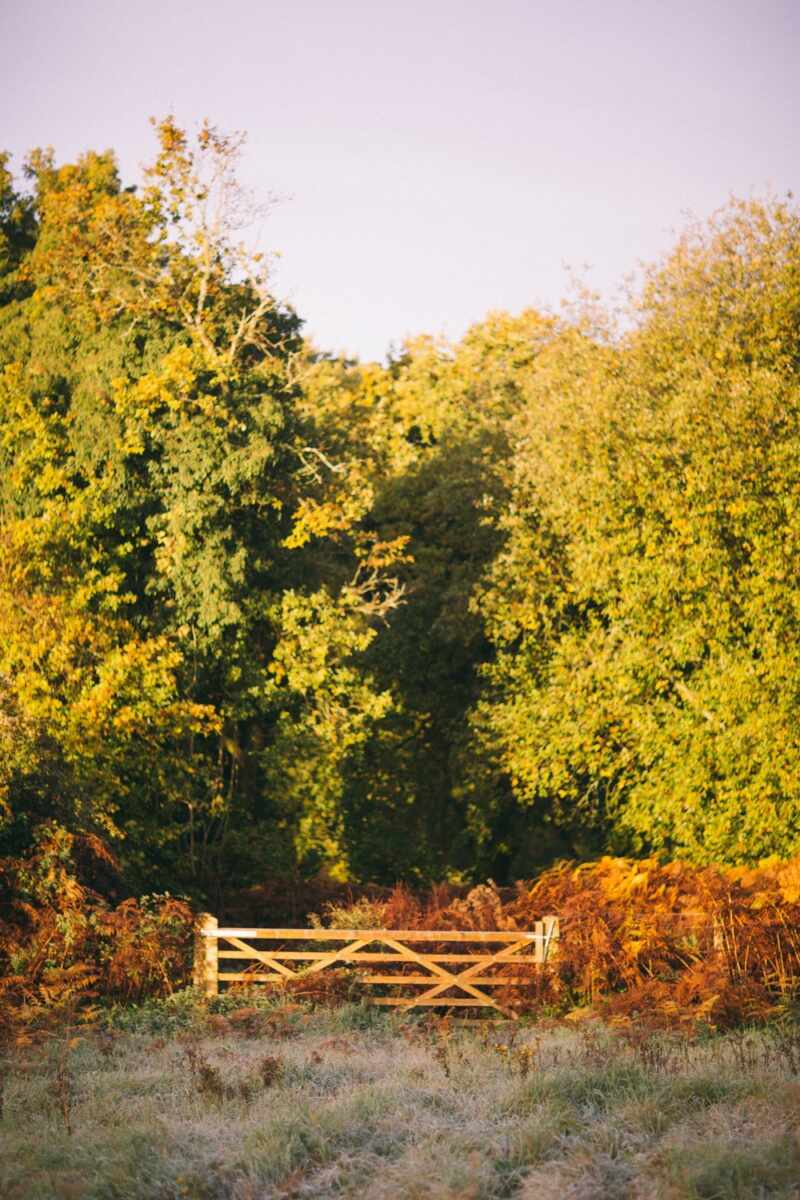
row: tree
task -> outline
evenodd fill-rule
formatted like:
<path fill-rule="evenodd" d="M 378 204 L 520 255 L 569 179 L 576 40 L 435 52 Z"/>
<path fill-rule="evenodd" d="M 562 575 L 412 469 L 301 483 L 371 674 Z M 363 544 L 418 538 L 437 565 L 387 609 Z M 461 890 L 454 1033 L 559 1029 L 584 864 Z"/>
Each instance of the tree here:
<path fill-rule="evenodd" d="M 339 496 L 360 497 L 361 514 L 350 511 L 341 536 L 369 535 L 404 549 L 395 569 L 406 599 L 366 649 L 365 661 L 380 688 L 394 701 L 346 763 L 342 832 L 357 876 L 370 879 L 472 877 L 505 870 L 509 856 L 491 812 L 507 795 L 506 783 L 471 735 L 467 715 L 480 692 L 479 668 L 489 652 L 480 617 L 470 606 L 472 591 L 503 540 L 488 522 L 483 500 L 500 483 L 499 472 L 508 452 L 507 424 L 520 408 L 524 381 L 553 335 L 556 323 L 530 310 L 516 319 L 498 313 L 472 329 L 458 346 L 423 338 L 409 344 L 386 368 L 320 359 L 305 376 L 301 408 L 313 425 L 312 438 L 329 447 L 335 469 L 323 474 L 323 488 L 307 522 L 328 531 L 336 513 L 344 512 Z"/>
<path fill-rule="evenodd" d="M 549 370 L 531 376 L 526 410 L 520 415 L 500 522 L 509 538 L 477 600 L 498 653 L 488 672 L 491 690 L 475 714 L 486 742 L 509 772 L 519 804 L 546 812 L 580 839 L 594 826 L 599 844 L 651 848 L 700 860 L 753 861 L 768 853 L 795 853 L 800 837 L 796 785 L 799 745 L 792 716 L 798 685 L 796 579 L 792 549 L 797 536 L 798 382 L 796 347 L 800 315 L 800 225 L 796 211 L 779 202 L 735 204 L 705 227 L 688 231 L 664 266 L 649 273 L 638 309 L 639 325 L 614 347 L 588 342 L 560 352 Z"/>
<path fill-rule="evenodd" d="M 88 154 L 74 166 L 56 167 L 49 152 L 30 157 L 33 197 L 4 202 L 7 226 L 29 211 L 36 225 L 29 249 L 13 267 L 28 282 L 0 317 L 0 344 L 6 365 L 0 411 L 2 474 L 0 513 L 9 566 L 4 595 L 8 611 L 47 612 L 53 647 L 37 656 L 38 625 L 30 620 L 9 624 L 6 686 L 10 710 L 26 718 L 24 663 L 32 658 L 39 670 L 33 691 L 50 697 L 56 707 L 42 720 L 54 763 L 47 786 L 72 763 L 74 795 L 83 788 L 83 808 L 59 809 L 55 797 L 41 798 L 69 822 L 89 820 L 128 841 L 127 860 L 149 881 L 209 886 L 227 858 L 237 855 L 243 874 L 295 863 L 309 818 L 274 780 L 285 762 L 287 705 L 316 712 L 328 686 L 295 688 L 289 646 L 305 654 L 309 637 L 296 641 L 298 605 L 327 611 L 328 661 L 357 652 L 365 630 L 382 567 L 331 597 L 317 579 L 315 600 L 292 532 L 303 484 L 293 368 L 301 344 L 297 316 L 274 301 L 260 255 L 249 255 L 235 238 L 249 217 L 233 173 L 241 142 L 204 125 L 193 142 L 169 120 L 157 126 L 160 150 L 142 193 L 121 188 L 112 154 Z M 27 812 L 30 787 L 43 769 L 32 734 L 31 753 L 9 773 L 5 794 Z M 101 693 L 116 732 L 98 718 L 91 738 L 77 717 Z M 129 712 L 133 686 L 150 721 L 119 723 L 117 708 Z M 341 651 L 334 649 L 336 620 L 342 622 Z"/>

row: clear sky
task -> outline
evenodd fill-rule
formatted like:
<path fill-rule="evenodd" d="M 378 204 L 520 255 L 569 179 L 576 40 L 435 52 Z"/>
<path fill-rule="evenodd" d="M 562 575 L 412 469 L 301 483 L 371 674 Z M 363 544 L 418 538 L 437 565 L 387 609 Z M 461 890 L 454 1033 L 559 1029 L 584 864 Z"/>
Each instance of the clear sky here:
<path fill-rule="evenodd" d="M 589 265 L 588 282 L 608 294 L 637 263 L 663 254 L 688 212 L 705 217 L 730 196 L 800 190 L 800 0 L 334 0 L 245 0 L 224 4 L 204 0 L 0 0 L 0 43 L 3 49 L 0 143 L 20 156 L 32 146 L 52 144 L 62 161 L 87 148 L 116 148 L 127 183 L 135 181 L 154 144 L 147 118 L 169 113 L 190 126 L 207 116 L 222 128 L 249 132 L 242 176 L 258 193 L 283 196 L 263 229 L 264 242 L 282 254 L 275 277 L 277 293 L 295 303 L 317 345 L 379 359 L 392 343 L 421 331 L 458 336 L 490 309 L 556 305 L 569 288 L 565 268 Z"/>

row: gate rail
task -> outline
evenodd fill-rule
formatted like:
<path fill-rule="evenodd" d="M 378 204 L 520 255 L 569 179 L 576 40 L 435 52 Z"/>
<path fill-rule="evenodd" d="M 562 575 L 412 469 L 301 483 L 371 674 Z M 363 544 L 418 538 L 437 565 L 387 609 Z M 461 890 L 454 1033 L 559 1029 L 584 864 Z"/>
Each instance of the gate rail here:
<path fill-rule="evenodd" d="M 421 1006 L 491 1007 L 510 1017 L 515 1017 L 483 989 L 531 983 L 536 971 L 553 959 L 559 935 L 559 918 L 550 915 L 535 923 L 532 931 L 383 930 L 221 928 L 213 915 L 201 914 L 196 931 L 194 983 L 205 996 L 217 995 L 220 983 L 277 984 L 304 979 L 327 968 L 350 964 L 356 965 L 361 984 L 426 988 L 417 995 L 370 996 L 371 1004 L 409 1009 Z M 476 945 L 477 951 L 462 953 L 441 949 L 451 944 Z M 224 970 L 228 959 L 252 964 L 243 970 Z M 317 943 L 338 943 L 346 944 L 319 950 Z M 466 964 L 458 971 L 442 964 Z M 284 943 L 299 944 L 299 949 L 287 948 Z M 275 944 L 253 946 L 252 942 Z M 458 996 L 444 994 L 455 990 Z"/>

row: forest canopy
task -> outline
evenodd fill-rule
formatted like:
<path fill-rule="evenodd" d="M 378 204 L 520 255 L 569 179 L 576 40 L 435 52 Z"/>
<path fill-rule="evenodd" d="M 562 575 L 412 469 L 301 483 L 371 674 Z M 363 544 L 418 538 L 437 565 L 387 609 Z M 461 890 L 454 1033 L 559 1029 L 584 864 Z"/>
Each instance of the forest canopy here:
<path fill-rule="evenodd" d="M 304 338 L 302 318 L 275 296 L 267 258 L 246 249 L 251 202 L 236 180 L 242 140 L 206 124 L 190 134 L 168 119 L 156 124 L 156 158 L 135 187 L 123 182 L 111 151 L 59 165 L 51 151 L 33 151 L 18 176 L 0 156 L 0 856 L 21 856 L 54 831 L 100 838 L 115 849 L 130 889 L 215 894 L 224 881 L 321 873 L 353 881 L 516 879 L 556 859 L 612 852 L 735 864 L 800 853 L 800 217 L 791 200 L 733 201 L 707 221 L 687 227 L 666 259 L 648 269 L 622 318 L 604 312 L 592 297 L 559 313 L 491 314 L 456 343 L 421 336 L 378 365 L 326 355 Z"/>

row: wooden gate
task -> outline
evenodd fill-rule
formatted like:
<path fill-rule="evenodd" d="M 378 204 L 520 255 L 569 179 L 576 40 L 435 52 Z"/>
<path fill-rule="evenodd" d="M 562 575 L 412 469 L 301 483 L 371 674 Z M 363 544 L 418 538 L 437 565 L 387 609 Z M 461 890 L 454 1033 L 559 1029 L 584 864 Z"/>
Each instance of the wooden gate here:
<path fill-rule="evenodd" d="M 467 931 L 219 928 L 216 917 L 203 913 L 198 924 L 195 957 L 195 986 L 207 996 L 217 995 L 221 983 L 258 984 L 280 984 L 304 978 L 331 967 L 354 965 L 362 985 L 401 988 L 406 994 L 371 996 L 369 1003 L 406 1009 L 424 1006 L 493 1008 L 512 1018 L 516 1014 L 500 1005 L 485 989 L 530 984 L 535 972 L 553 957 L 559 933 L 557 917 L 549 916 L 535 923 L 533 931 Z M 226 970 L 229 960 L 235 960 L 238 969 Z M 409 995 L 407 988 L 424 990 Z"/>

